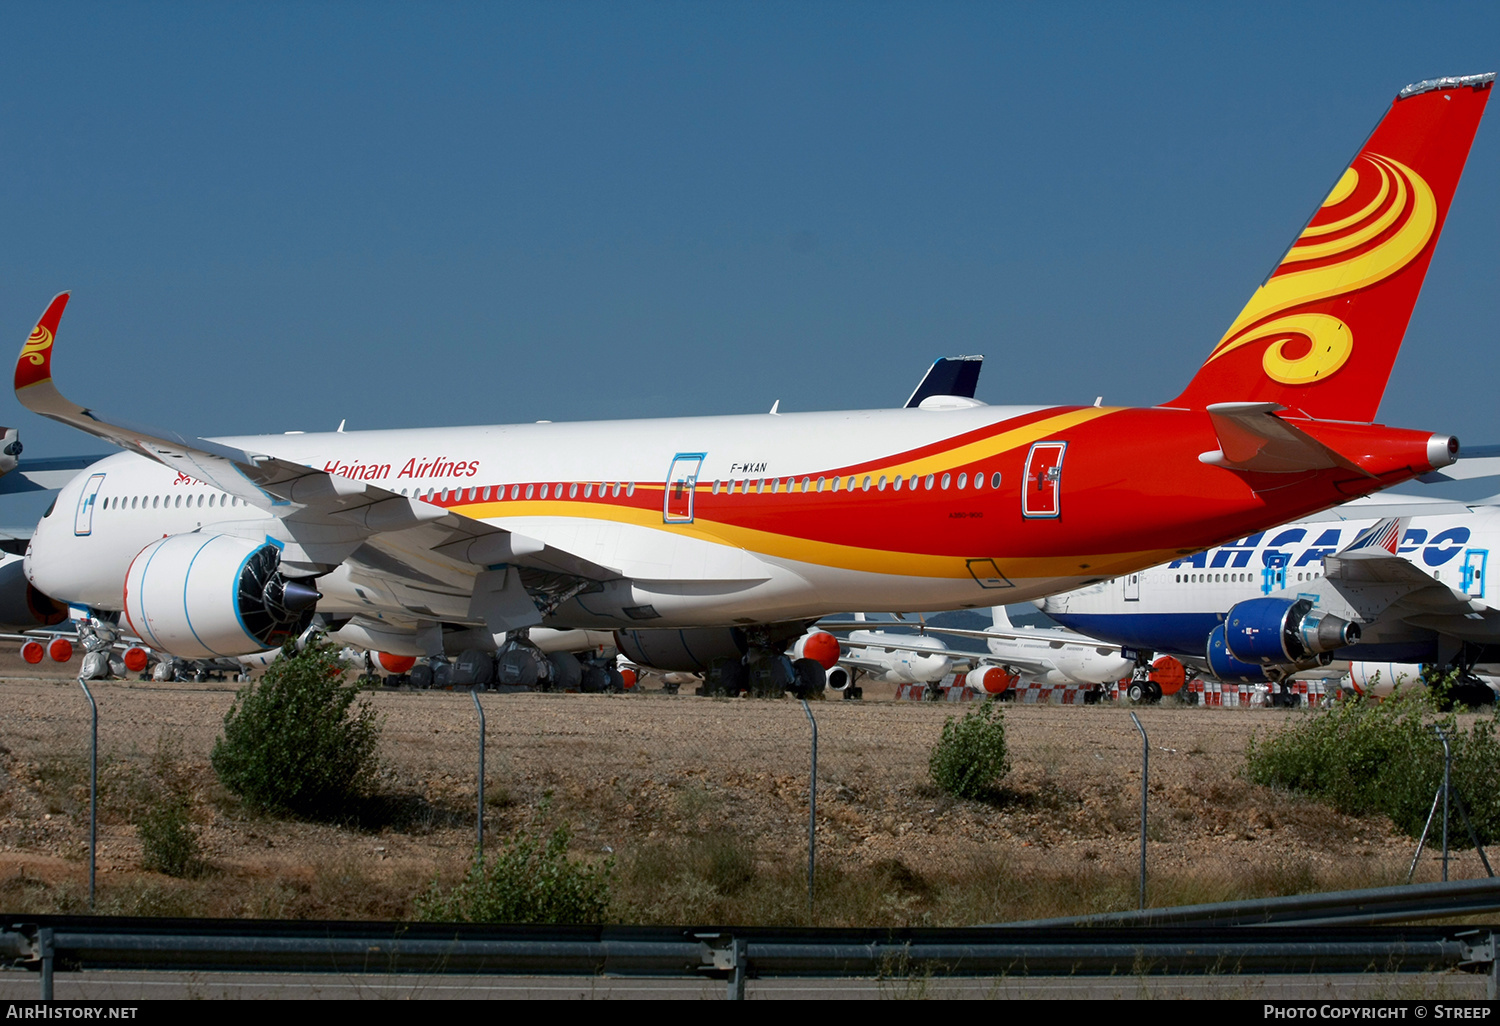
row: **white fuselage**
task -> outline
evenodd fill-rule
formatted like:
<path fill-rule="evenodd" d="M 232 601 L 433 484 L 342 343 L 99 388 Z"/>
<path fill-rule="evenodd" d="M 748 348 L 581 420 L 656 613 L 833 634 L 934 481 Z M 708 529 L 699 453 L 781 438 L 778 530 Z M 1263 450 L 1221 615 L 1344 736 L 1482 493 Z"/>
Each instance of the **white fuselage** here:
<path fill-rule="evenodd" d="M 848 558 L 824 559 L 835 545 L 777 541 L 761 549 L 758 531 L 741 531 L 729 538 L 679 523 L 664 531 L 663 515 L 593 517 L 548 507 L 540 488 L 598 488 L 625 493 L 648 483 L 660 492 L 677 455 L 704 453 L 697 475 L 699 499 L 736 487 L 726 502 L 754 504 L 770 489 L 826 475 L 829 467 L 852 466 L 968 432 L 1029 412 L 1032 408 L 980 407 L 934 411 L 921 409 L 241 437 L 218 440 L 431 501 L 460 499 L 464 514 L 559 547 L 619 573 L 629 593 L 578 597 L 548 618 L 548 626 L 611 629 L 622 625 L 619 608 L 650 608 L 650 627 L 687 627 L 812 617 L 842 608 L 932 610 L 989 604 L 992 594 L 956 559 L 925 561 L 900 551 L 860 550 Z M 127 567 L 144 546 L 168 534 L 225 532 L 252 538 L 273 524 L 272 514 L 155 462 L 123 452 L 87 468 L 60 491 L 54 510 L 38 524 L 27 562 L 29 580 L 48 595 L 101 610 L 120 610 Z M 396 583 L 344 566 L 318 580 L 320 611 L 388 619 L 468 620 L 473 571 L 415 552 Z M 807 504 L 883 503 L 894 493 L 852 478 L 838 488 L 806 496 Z M 1021 599 L 1066 588 L 1080 577 L 1050 576 L 1010 581 L 1007 598 Z M 1019 481 L 1005 480 L 1000 489 L 1011 498 L 982 497 L 1014 503 Z M 839 440 L 836 454 L 816 444 L 819 437 Z M 971 499 L 954 489 L 954 502 L 973 504 Z"/>
<path fill-rule="evenodd" d="M 953 658 L 946 645 L 936 638 L 905 634 L 889 635 L 882 631 L 855 630 L 848 635 L 848 647 L 839 660 L 840 664 L 860 671 L 870 678 L 891 683 L 929 683 L 941 680 L 953 670 Z"/>

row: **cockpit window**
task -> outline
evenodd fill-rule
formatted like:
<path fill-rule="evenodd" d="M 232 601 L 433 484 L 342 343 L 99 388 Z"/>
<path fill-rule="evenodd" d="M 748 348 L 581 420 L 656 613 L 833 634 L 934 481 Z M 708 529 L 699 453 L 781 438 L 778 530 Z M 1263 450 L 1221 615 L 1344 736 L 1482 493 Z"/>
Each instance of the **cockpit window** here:
<path fill-rule="evenodd" d="M 55 496 L 53 500 L 48 506 L 43 515 L 44 519 L 51 516 L 54 510 L 56 505 L 56 499 Z"/>

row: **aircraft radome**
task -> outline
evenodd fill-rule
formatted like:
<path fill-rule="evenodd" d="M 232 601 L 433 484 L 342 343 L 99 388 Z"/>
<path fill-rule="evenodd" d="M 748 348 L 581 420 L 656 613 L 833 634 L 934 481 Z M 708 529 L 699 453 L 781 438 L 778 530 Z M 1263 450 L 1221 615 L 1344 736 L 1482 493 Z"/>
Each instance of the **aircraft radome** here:
<path fill-rule="evenodd" d="M 52 380 L 52 355 L 67 293 L 49 304 L 16 362 L 15 393 L 25 407 L 123 447 L 69 483 L 37 528 L 25 565 L 33 585 L 58 600 L 125 614 L 129 627 L 153 648 L 192 659 L 259 651 L 305 629 L 315 610 L 354 644 L 441 660 L 454 638 L 528 657 L 531 626 L 619 631 L 632 658 L 663 669 L 706 669 L 729 691 L 755 678 L 801 691 L 823 686 L 822 666 L 782 654 L 816 617 L 846 609 L 944 610 L 1018 602 L 1152 566 L 1407 480 L 1453 462 L 1459 445 L 1449 434 L 1383 427 L 1374 418 L 1493 82 L 1490 75 L 1423 82 L 1402 91 L 1321 206 L 1179 396 L 1154 408 L 995 406 L 949 400 L 913 409 L 193 439 L 116 420 L 65 399 Z"/>

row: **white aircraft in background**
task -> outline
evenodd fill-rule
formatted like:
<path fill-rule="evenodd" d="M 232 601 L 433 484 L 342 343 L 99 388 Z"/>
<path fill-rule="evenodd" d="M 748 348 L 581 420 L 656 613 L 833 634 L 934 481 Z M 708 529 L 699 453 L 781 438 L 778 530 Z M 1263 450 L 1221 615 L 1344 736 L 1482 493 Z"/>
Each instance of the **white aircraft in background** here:
<path fill-rule="evenodd" d="M 528 647 L 532 627 L 607 629 L 635 639 L 651 666 L 704 668 L 728 691 L 755 677 L 805 693 L 826 679 L 816 659 L 789 660 L 783 652 L 816 618 L 850 607 L 940 611 L 1030 599 L 1143 568 L 1452 464 L 1459 446 L 1451 435 L 1393 429 L 1373 422 L 1495 76 L 1423 81 L 1403 90 L 1314 215 L 1178 397 L 1153 408 L 994 406 L 945 398 L 909 409 L 193 439 L 111 418 L 65 399 L 53 381 L 52 358 L 67 293 L 49 303 L 15 363 L 14 388 L 22 406 L 125 448 L 68 483 L 38 526 L 24 565 L 35 587 L 72 605 L 119 612 L 150 646 L 188 659 L 251 653 L 301 634 L 317 610 L 360 647 L 393 651 L 375 639 L 403 636 L 410 652 L 443 661 L 446 632 L 470 631 L 486 650 Z M 259 368 L 248 359 L 233 370 L 252 379 Z"/>
<path fill-rule="evenodd" d="M 855 614 L 855 619 L 844 623 L 841 629 L 849 631 L 843 638 L 836 638 L 825 629 L 833 624 L 825 623 L 798 641 L 798 651 L 808 651 L 819 637 L 834 638 L 838 647 L 837 664 L 847 672 L 836 687 L 832 676 L 829 686 L 842 691 L 862 678 L 891 684 L 935 684 L 953 672 L 956 665 L 967 665 L 966 661 L 937 638 L 888 631 L 873 627 L 863 614 Z"/>
<path fill-rule="evenodd" d="M 1335 660 L 1350 662 L 1355 686 L 1365 687 L 1378 671 L 1383 682 L 1421 679 L 1424 665 L 1465 674 L 1455 698 L 1470 705 L 1490 700 L 1490 690 L 1472 676 L 1475 667 L 1500 662 L 1500 593 L 1489 587 L 1489 554 L 1500 549 L 1500 508 L 1491 500 L 1472 504 L 1404 496 L 1386 496 L 1354 503 L 1125 577 L 1054 596 L 1036 604 L 1053 619 L 1099 639 L 1145 652 L 1164 652 L 1203 668 L 1218 679 L 1235 682 L 1282 681 L 1295 672 L 1316 670 Z"/>

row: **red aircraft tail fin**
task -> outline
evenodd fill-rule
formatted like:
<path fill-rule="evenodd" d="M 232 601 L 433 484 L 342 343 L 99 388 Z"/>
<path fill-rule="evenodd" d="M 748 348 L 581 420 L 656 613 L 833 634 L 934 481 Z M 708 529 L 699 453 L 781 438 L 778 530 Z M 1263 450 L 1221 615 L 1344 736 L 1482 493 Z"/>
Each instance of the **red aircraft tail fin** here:
<path fill-rule="evenodd" d="M 1273 402 L 1310 418 L 1366 422 L 1374 419 L 1495 77 L 1491 74 L 1426 81 L 1403 89 L 1379 125 L 1274 271 L 1235 320 L 1182 395 L 1165 406 L 1199 409 L 1222 402 Z"/>

